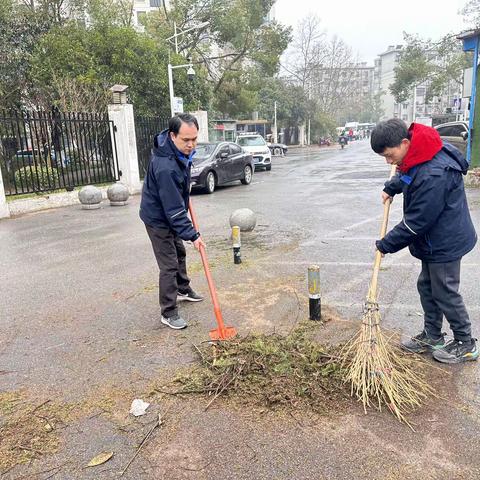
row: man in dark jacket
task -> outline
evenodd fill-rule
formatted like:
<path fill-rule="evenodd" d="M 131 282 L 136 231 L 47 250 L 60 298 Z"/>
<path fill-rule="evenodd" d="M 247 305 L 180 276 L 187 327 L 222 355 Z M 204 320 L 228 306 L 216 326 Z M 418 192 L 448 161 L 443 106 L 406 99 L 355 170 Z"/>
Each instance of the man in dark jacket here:
<path fill-rule="evenodd" d="M 170 119 L 168 128 L 155 137 L 151 160 L 144 182 L 140 210 L 140 217 L 145 224 L 160 271 L 159 282 L 159 298 L 161 310 L 161 322 L 174 329 L 182 329 L 188 325 L 178 313 L 176 298 L 196 302 L 204 299 L 191 289 L 186 267 L 186 251 L 182 241 L 191 241 L 197 250 L 205 246 L 198 232 L 194 228 L 187 214 L 189 204 L 190 186 L 190 171 L 198 134 L 198 122 L 194 116 L 187 114 L 180 114 Z"/>
<path fill-rule="evenodd" d="M 471 335 L 471 323 L 459 290 L 461 257 L 474 248 L 477 238 L 470 215 L 464 188 L 463 175 L 467 172 L 468 164 L 460 152 L 450 144 L 443 144 L 437 131 L 430 127 L 413 123 L 408 130 L 404 122 L 398 119 L 391 119 L 378 124 L 371 134 L 371 145 L 373 150 L 384 157 L 389 164 L 397 165 L 398 174 L 386 183 L 382 195 L 384 203 L 393 199 L 394 195 L 403 193 L 403 219 L 383 239 L 376 242 L 377 249 L 383 254 L 396 252 L 408 246 L 412 255 L 422 260 L 422 268 L 417 284 L 424 313 L 424 330 L 403 345 L 405 349 L 419 353 L 430 351 L 436 360 L 446 363 L 458 363 L 479 358 L 479 352 Z M 454 336 L 453 340 L 445 344 L 442 332 L 443 315 L 447 319 Z"/>

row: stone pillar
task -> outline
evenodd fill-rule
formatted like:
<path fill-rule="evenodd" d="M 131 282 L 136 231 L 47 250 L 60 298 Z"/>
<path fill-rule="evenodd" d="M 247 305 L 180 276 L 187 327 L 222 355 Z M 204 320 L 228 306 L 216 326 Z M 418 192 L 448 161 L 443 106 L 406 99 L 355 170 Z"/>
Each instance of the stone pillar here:
<path fill-rule="evenodd" d="M 121 173 L 120 182 L 127 186 L 129 190 L 132 194 L 141 192 L 141 185 L 139 171 L 135 129 L 133 109 L 133 105 L 129 104 L 110 104 L 108 108 L 109 119 L 113 122 L 116 128 L 115 134 L 119 169 Z"/>
<path fill-rule="evenodd" d="M 304 126 L 303 124 L 299 126 L 299 144 L 302 146 L 306 145 L 305 144 L 305 124 Z"/>
<path fill-rule="evenodd" d="M 0 170 L 0 219 L 3 218 L 9 218 L 10 216 L 10 212 L 8 204 L 6 200 L 1 169 Z"/>
<path fill-rule="evenodd" d="M 207 111 L 199 111 L 189 112 L 196 117 L 199 124 L 199 129 L 198 142 L 209 142 L 208 121 L 208 115 Z"/>

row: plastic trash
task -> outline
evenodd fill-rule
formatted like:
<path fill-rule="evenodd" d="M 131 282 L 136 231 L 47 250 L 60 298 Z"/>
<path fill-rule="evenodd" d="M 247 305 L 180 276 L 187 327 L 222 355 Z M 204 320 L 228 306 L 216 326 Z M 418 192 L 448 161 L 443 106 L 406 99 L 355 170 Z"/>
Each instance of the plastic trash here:
<path fill-rule="evenodd" d="M 146 413 L 146 409 L 148 408 L 150 404 L 146 402 L 145 402 L 141 399 L 136 399 L 132 401 L 130 412 L 132 414 L 135 416 L 141 416 L 145 414 Z"/>

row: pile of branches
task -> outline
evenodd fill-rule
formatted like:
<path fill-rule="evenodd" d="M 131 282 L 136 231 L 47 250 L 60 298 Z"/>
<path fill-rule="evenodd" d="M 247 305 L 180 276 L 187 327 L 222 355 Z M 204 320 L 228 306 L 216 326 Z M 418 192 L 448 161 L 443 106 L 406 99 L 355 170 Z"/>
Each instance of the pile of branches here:
<path fill-rule="evenodd" d="M 177 378 L 176 382 L 181 384 L 182 388 L 174 393 L 206 393 L 210 398 L 207 408 L 220 396 L 225 396 L 248 404 L 271 408 L 284 406 L 307 407 L 311 410 L 321 413 L 337 409 L 342 400 L 349 398 L 349 393 L 343 381 L 344 375 L 341 370 L 341 360 L 338 354 L 340 348 L 321 345 L 311 339 L 311 323 L 309 327 L 301 326 L 287 336 L 275 334 L 265 335 L 250 335 L 220 343 L 205 344 L 195 348 L 200 360 L 200 367 Z"/>

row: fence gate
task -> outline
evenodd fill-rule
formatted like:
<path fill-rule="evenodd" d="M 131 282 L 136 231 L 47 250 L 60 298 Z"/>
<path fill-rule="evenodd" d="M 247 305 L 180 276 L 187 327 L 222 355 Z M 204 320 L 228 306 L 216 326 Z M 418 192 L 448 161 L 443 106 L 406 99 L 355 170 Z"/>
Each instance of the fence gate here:
<path fill-rule="evenodd" d="M 62 113 L 58 111 L 50 112 L 0 112 L 0 165 L 3 177 L 6 196 L 34 193 L 49 192 L 59 189 L 73 190 L 76 186 L 107 183 L 119 180 L 119 173 L 114 126 L 107 115 L 88 113 Z"/>
<path fill-rule="evenodd" d="M 168 127 L 169 118 L 151 117 L 143 117 L 137 116 L 135 119 L 135 124 L 136 136 L 138 159 L 140 178 L 143 179 L 147 172 L 150 159 L 153 142 L 155 135 Z"/>

